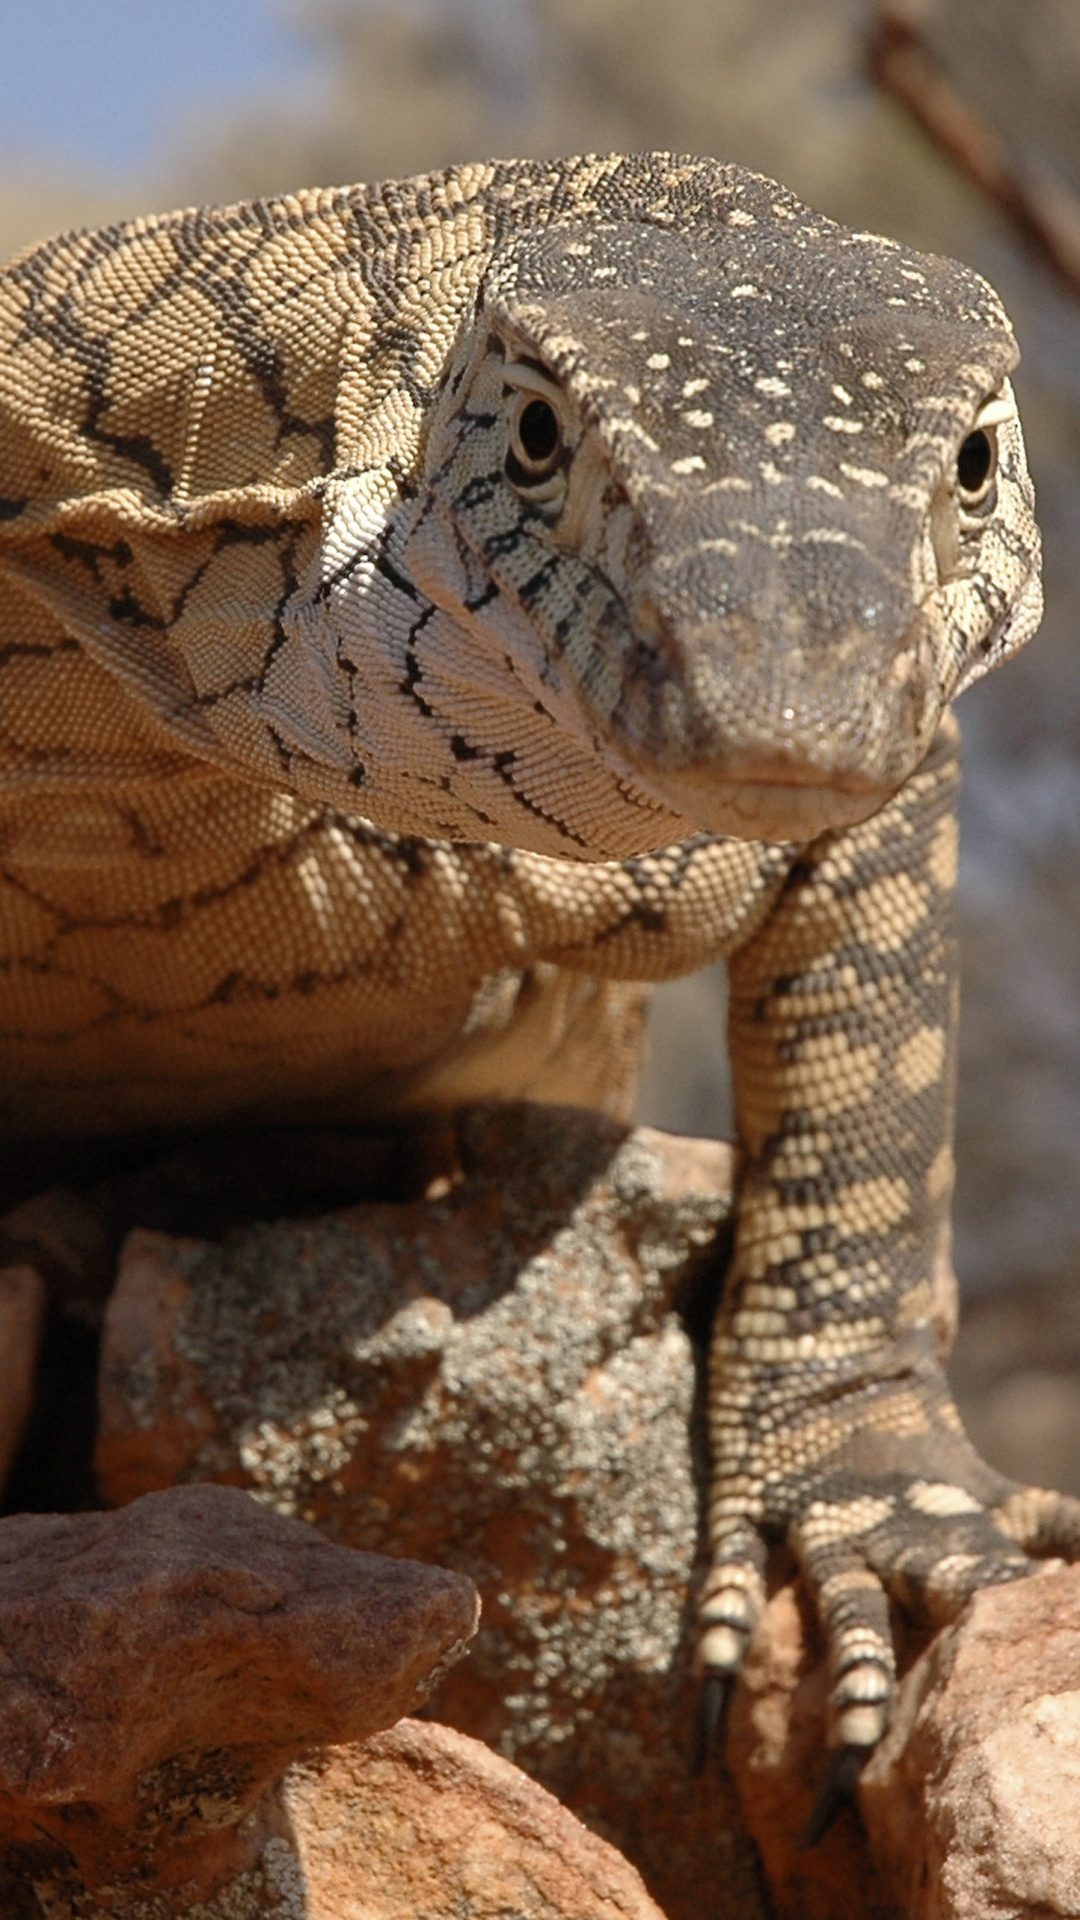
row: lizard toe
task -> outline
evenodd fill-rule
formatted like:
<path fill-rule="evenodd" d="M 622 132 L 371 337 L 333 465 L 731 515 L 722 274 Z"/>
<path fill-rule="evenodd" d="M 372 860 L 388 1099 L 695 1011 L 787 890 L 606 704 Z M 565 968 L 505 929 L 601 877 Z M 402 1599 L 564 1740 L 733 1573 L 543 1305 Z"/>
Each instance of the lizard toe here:
<path fill-rule="evenodd" d="M 825 1638 L 830 1675 L 828 1744 L 832 1749 L 849 1748 L 866 1754 L 878 1743 L 887 1726 L 895 1686 L 896 1666 L 887 1594 L 882 1580 L 856 1543 L 836 1536 L 834 1510 L 824 1502 L 814 1502 L 801 1523 L 792 1529 L 791 1540 Z"/>
<path fill-rule="evenodd" d="M 1080 1499 L 1047 1489 L 1015 1485 L 993 1509 L 993 1517 L 1000 1531 L 1030 1555 L 1041 1557 L 1058 1557 L 1067 1561 L 1080 1559 Z"/>
<path fill-rule="evenodd" d="M 704 1675 L 734 1675 L 740 1665 L 749 1637 L 764 1608 L 766 1547 L 758 1530 L 740 1514 L 727 1514 L 715 1520 L 713 1532 L 713 1557 L 699 1603 L 698 1663 Z"/>
<path fill-rule="evenodd" d="M 894 1487 L 888 1510 L 866 1533 L 862 1545 L 866 1560 L 878 1575 L 890 1597 L 912 1615 L 940 1626 L 956 1618 L 972 1595 L 981 1588 L 1018 1579 L 1033 1571 L 1033 1563 L 1021 1544 L 998 1523 L 996 1511 L 963 1484 L 911 1476 Z"/>

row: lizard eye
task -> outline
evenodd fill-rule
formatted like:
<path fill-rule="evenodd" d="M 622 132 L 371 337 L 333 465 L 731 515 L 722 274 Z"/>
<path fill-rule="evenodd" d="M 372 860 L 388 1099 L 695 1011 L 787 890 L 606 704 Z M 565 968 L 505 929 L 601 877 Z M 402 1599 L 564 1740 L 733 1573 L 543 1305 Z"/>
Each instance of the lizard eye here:
<path fill-rule="evenodd" d="M 977 427 L 963 440 L 958 452 L 956 469 L 961 505 L 969 509 L 984 505 L 992 494 L 997 462 L 996 436 L 991 428 Z"/>
<path fill-rule="evenodd" d="M 519 489 L 530 489 L 542 486 L 553 478 L 558 471 L 563 451 L 562 425 L 555 407 L 536 393 L 523 390 L 515 396 L 510 418 L 509 447 L 505 464 L 508 478 Z"/>

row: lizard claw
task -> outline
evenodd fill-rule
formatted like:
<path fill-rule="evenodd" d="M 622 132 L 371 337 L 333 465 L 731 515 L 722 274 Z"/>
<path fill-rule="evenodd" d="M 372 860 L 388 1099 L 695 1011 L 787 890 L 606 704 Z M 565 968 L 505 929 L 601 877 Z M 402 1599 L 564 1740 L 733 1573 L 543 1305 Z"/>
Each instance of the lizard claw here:
<path fill-rule="evenodd" d="M 808 1851 L 820 1843 L 845 1807 L 854 1801 L 855 1791 L 862 1768 L 871 1751 L 869 1747 L 849 1745 L 835 1748 L 830 1755 L 805 1825 L 796 1843 L 797 1851 Z"/>
<path fill-rule="evenodd" d="M 733 1677 L 739 1666 L 749 1638 L 764 1608 L 766 1547 L 760 1533 L 741 1513 L 719 1514 L 713 1529 L 713 1560 L 698 1607 L 701 1632 L 698 1647 L 699 1662 L 706 1673 L 716 1672 Z"/>
<path fill-rule="evenodd" d="M 734 1674 L 716 1668 L 705 1671 L 700 1684 L 695 1715 L 694 1737 L 689 1770 L 690 1778 L 699 1778 L 706 1772 L 714 1755 L 718 1750 L 734 1680 Z"/>

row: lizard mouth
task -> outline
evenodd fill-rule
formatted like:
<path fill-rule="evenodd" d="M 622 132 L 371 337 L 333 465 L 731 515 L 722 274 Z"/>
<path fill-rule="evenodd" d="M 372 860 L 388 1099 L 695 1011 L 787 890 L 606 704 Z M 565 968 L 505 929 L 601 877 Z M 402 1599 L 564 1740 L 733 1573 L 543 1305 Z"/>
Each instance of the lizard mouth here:
<path fill-rule="evenodd" d="M 825 831 L 851 827 L 867 819 L 889 800 L 898 782 L 888 785 L 862 776 L 817 768 L 807 763 L 779 758 L 733 756 L 718 769 L 704 766 L 665 770 L 662 783 L 667 801 L 706 830 L 745 839 L 780 841 L 806 841 Z"/>

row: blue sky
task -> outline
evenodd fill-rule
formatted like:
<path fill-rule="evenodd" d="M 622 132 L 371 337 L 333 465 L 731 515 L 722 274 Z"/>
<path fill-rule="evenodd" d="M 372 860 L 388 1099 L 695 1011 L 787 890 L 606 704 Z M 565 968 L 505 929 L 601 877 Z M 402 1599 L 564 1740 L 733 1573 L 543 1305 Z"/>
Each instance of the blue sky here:
<path fill-rule="evenodd" d="M 123 173 L 153 160 L 189 116 L 200 110 L 312 81 L 319 70 L 312 50 L 289 24 L 287 8 L 277 0 L 0 0 L 0 154 L 48 154 L 62 164 Z"/>

